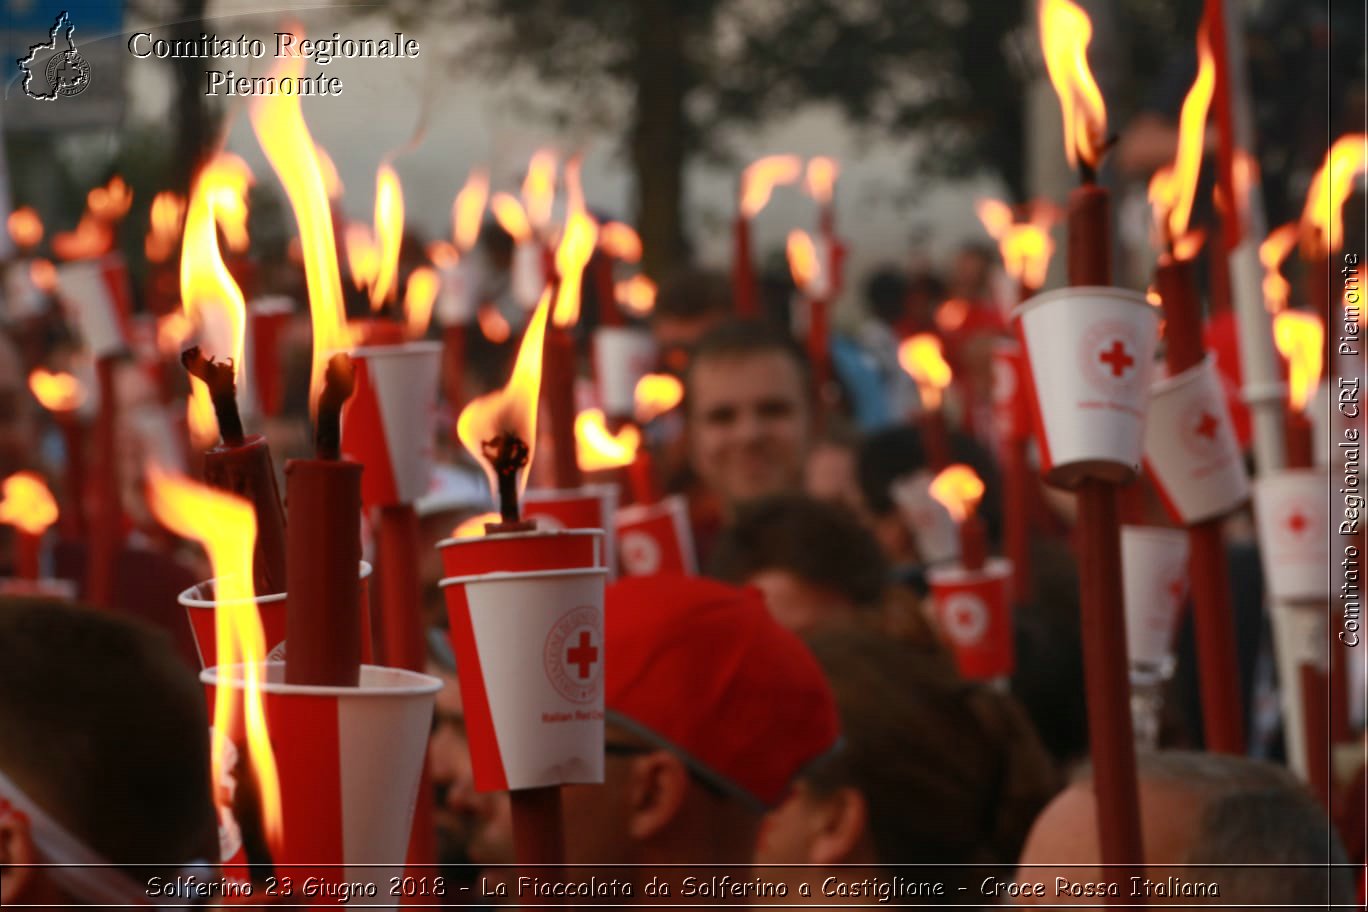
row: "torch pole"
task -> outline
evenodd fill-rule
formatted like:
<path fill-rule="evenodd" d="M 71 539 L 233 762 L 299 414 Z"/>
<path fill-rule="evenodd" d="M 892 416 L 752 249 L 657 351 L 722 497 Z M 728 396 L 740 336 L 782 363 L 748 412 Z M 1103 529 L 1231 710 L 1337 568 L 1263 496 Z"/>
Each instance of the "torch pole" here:
<path fill-rule="evenodd" d="M 96 450 L 99 454 L 96 512 L 93 524 L 87 571 L 87 597 L 93 604 L 107 609 L 113 607 L 115 566 L 118 552 L 122 517 L 120 502 L 117 429 L 117 396 L 115 378 L 115 357 L 106 355 L 96 359 L 96 370 L 100 405 L 96 420 L 95 435 Z"/>
<path fill-rule="evenodd" d="M 735 314 L 742 319 L 754 319 L 760 316 L 758 292 L 752 259 L 750 225 L 749 220 L 742 214 L 738 213 L 733 224 L 734 244 L 732 271 L 732 278 Z"/>

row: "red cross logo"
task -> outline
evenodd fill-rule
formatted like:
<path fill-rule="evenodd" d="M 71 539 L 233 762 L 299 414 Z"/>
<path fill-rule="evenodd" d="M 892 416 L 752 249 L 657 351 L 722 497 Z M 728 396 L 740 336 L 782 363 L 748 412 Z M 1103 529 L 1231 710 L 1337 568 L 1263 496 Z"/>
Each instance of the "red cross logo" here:
<path fill-rule="evenodd" d="M 1287 527 L 1295 534 L 1299 534 L 1307 527 L 1307 520 L 1299 510 L 1295 510 L 1287 520 Z"/>
<path fill-rule="evenodd" d="M 1114 340 L 1111 348 L 1098 355 L 1098 361 L 1109 366 L 1113 377 L 1120 378 L 1130 366 L 1134 365 L 1135 361 L 1133 357 L 1129 355 L 1122 341 Z"/>
<path fill-rule="evenodd" d="M 591 666 L 598 660 L 598 649 L 591 645 L 590 631 L 580 631 L 578 644 L 567 651 L 566 656 L 568 664 L 578 666 L 577 670 L 580 678 L 588 678 Z"/>
<path fill-rule="evenodd" d="M 1203 412 L 1196 430 L 1197 434 L 1210 440 L 1214 440 L 1219 426 L 1219 422 L 1215 416 L 1208 412 Z"/>

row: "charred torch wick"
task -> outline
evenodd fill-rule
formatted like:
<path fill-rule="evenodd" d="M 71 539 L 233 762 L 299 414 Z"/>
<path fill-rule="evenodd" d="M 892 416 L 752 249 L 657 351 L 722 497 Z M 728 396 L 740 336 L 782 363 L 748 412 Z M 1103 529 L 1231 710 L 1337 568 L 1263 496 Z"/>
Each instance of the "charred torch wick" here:
<path fill-rule="evenodd" d="M 352 394 L 355 384 L 354 368 L 350 357 L 342 352 L 331 357 L 326 369 L 323 388 L 318 401 L 315 437 L 315 458 L 323 460 L 335 460 L 340 458 L 340 414 L 344 403 Z"/>
<path fill-rule="evenodd" d="M 518 499 L 518 474 L 527 464 L 531 452 L 526 442 L 512 433 L 505 433 L 481 442 L 482 453 L 493 467 L 497 478 L 501 518 L 505 522 L 517 522 L 520 518 Z"/>
<path fill-rule="evenodd" d="M 218 363 L 203 354 L 197 345 L 184 351 L 181 357 L 182 364 L 189 374 L 203 381 L 208 389 L 223 443 L 229 447 L 243 446 L 245 434 L 237 404 L 234 375 L 234 365 L 231 359 Z"/>

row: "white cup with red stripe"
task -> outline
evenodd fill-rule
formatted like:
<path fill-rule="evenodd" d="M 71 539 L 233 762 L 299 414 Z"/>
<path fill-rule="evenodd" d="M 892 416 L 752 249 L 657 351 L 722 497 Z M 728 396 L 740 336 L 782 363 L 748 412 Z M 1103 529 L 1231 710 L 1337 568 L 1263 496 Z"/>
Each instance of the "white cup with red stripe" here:
<path fill-rule="evenodd" d="M 496 572 L 526 572 L 547 570 L 605 568 L 603 543 L 604 533 L 601 529 L 531 530 L 449 538 L 437 543 L 445 577 L 457 577 Z"/>
<path fill-rule="evenodd" d="M 698 566 L 686 502 L 682 495 L 671 495 L 658 502 L 650 504 L 634 504 L 617 510 L 615 521 L 619 562 L 623 576 L 646 576 L 665 573 L 697 576 Z"/>
<path fill-rule="evenodd" d="M 311 877 L 325 885 L 359 881 L 376 883 L 379 896 L 389 897 L 390 877 L 402 876 L 431 724 L 435 696 L 442 684 L 438 678 L 405 670 L 368 665 L 361 666 L 359 686 L 343 687 L 286 684 L 284 662 L 263 663 L 264 710 L 278 772 L 282 810 L 282 844 L 270 848 L 279 876 L 288 876 L 299 886 Z M 200 673 L 212 708 L 217 687 L 222 684 L 245 689 L 245 665 L 209 668 Z M 308 904 L 336 904 L 342 899 L 322 894 Z M 340 865 L 366 865 L 348 870 Z"/>
<path fill-rule="evenodd" d="M 1126 621 L 1128 658 L 1132 666 L 1155 669 L 1167 668 L 1172 662 L 1173 642 L 1182 606 L 1187 599 L 1189 582 L 1188 557 L 1188 536 L 1185 530 L 1140 526 L 1122 526 L 1121 545 L 1124 608 Z"/>
<path fill-rule="evenodd" d="M 1047 482 L 1069 488 L 1088 478 L 1120 483 L 1132 479 L 1141 465 L 1144 424 L 1158 334 L 1159 313 L 1141 294 L 1117 287 L 1091 286 L 1059 289 L 1034 296 L 1015 310 L 1015 327 L 1025 351 L 1032 388 L 1032 419 Z"/>
<path fill-rule="evenodd" d="M 87 349 L 97 358 L 119 354 L 128 348 L 123 307 L 127 294 L 126 285 L 127 279 L 121 258 L 106 257 L 101 259 L 82 260 L 63 264 L 57 268 L 59 297 L 78 328 Z"/>
<path fill-rule="evenodd" d="M 1010 592 L 1013 563 L 1005 558 L 993 558 L 979 570 L 968 570 L 958 564 L 933 568 L 926 575 L 931 591 L 933 617 L 942 638 L 951 648 L 961 675 L 971 680 L 989 680 L 1009 677 L 1014 668 L 1014 650 Z"/>
<path fill-rule="evenodd" d="M 601 407 L 606 415 L 620 417 L 634 415 L 635 389 L 638 381 L 653 369 L 656 357 L 656 346 L 650 333 L 641 328 L 622 326 L 602 326 L 595 330 L 593 338 L 593 364 Z"/>
<path fill-rule="evenodd" d="M 345 405 L 342 416 L 342 450 L 344 455 L 365 465 L 362 477 L 362 498 L 367 507 L 413 503 L 428 490 L 435 447 L 435 428 L 438 384 L 441 362 L 441 343 L 422 341 L 400 344 L 357 348 L 351 355 L 356 369 L 356 389 Z"/>
<path fill-rule="evenodd" d="M 925 564 L 938 564 L 960 557 L 960 543 L 958 526 L 946 508 L 930 495 L 929 487 L 934 475 L 928 471 L 919 471 L 897 478 L 890 487 L 890 496 L 905 526 L 913 535 L 921 562 Z"/>
<path fill-rule="evenodd" d="M 616 575 L 616 538 L 613 524 L 619 497 L 619 487 L 609 484 L 591 484 L 571 489 L 530 489 L 525 492 L 522 503 L 523 519 L 535 522 L 539 529 L 554 531 L 576 529 L 604 529 L 604 565 L 609 571 L 610 579 Z"/>
<path fill-rule="evenodd" d="M 1022 345 L 1017 340 L 1001 339 L 995 341 L 992 350 L 992 400 L 994 417 L 999 437 L 1004 442 L 1027 440 L 1031 434 L 1030 377 Z"/>
<path fill-rule="evenodd" d="M 1229 514 L 1249 499 L 1249 482 L 1214 362 L 1209 356 L 1198 366 L 1153 383 L 1144 438 L 1144 462 L 1172 520 L 1187 525 Z"/>
<path fill-rule="evenodd" d="M 441 583 L 446 600 L 450 634 L 456 659 L 476 789 L 482 791 L 501 791 L 575 783 L 603 782 L 604 693 L 603 684 L 603 605 L 606 570 L 600 567 L 515 573 L 493 573 L 444 579 Z"/>
<path fill-rule="evenodd" d="M 1330 540 L 1333 529 L 1327 494 L 1330 489 L 1329 473 L 1323 468 L 1307 469 L 1287 469 L 1259 476 L 1254 483 L 1254 496 L 1256 528 L 1267 586 L 1274 600 L 1285 602 L 1328 602 L 1331 595 L 1331 575 Z"/>

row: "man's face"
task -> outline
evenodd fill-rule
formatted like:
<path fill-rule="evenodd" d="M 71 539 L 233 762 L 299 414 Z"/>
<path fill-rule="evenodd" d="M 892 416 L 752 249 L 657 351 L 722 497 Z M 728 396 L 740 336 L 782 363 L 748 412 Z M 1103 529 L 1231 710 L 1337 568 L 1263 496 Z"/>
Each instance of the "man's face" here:
<path fill-rule="evenodd" d="M 773 351 L 741 355 L 711 357 L 691 367 L 688 392 L 690 455 L 693 470 L 728 506 L 769 495 L 799 490 L 809 442 L 809 413 L 801 373 L 787 353 Z"/>

